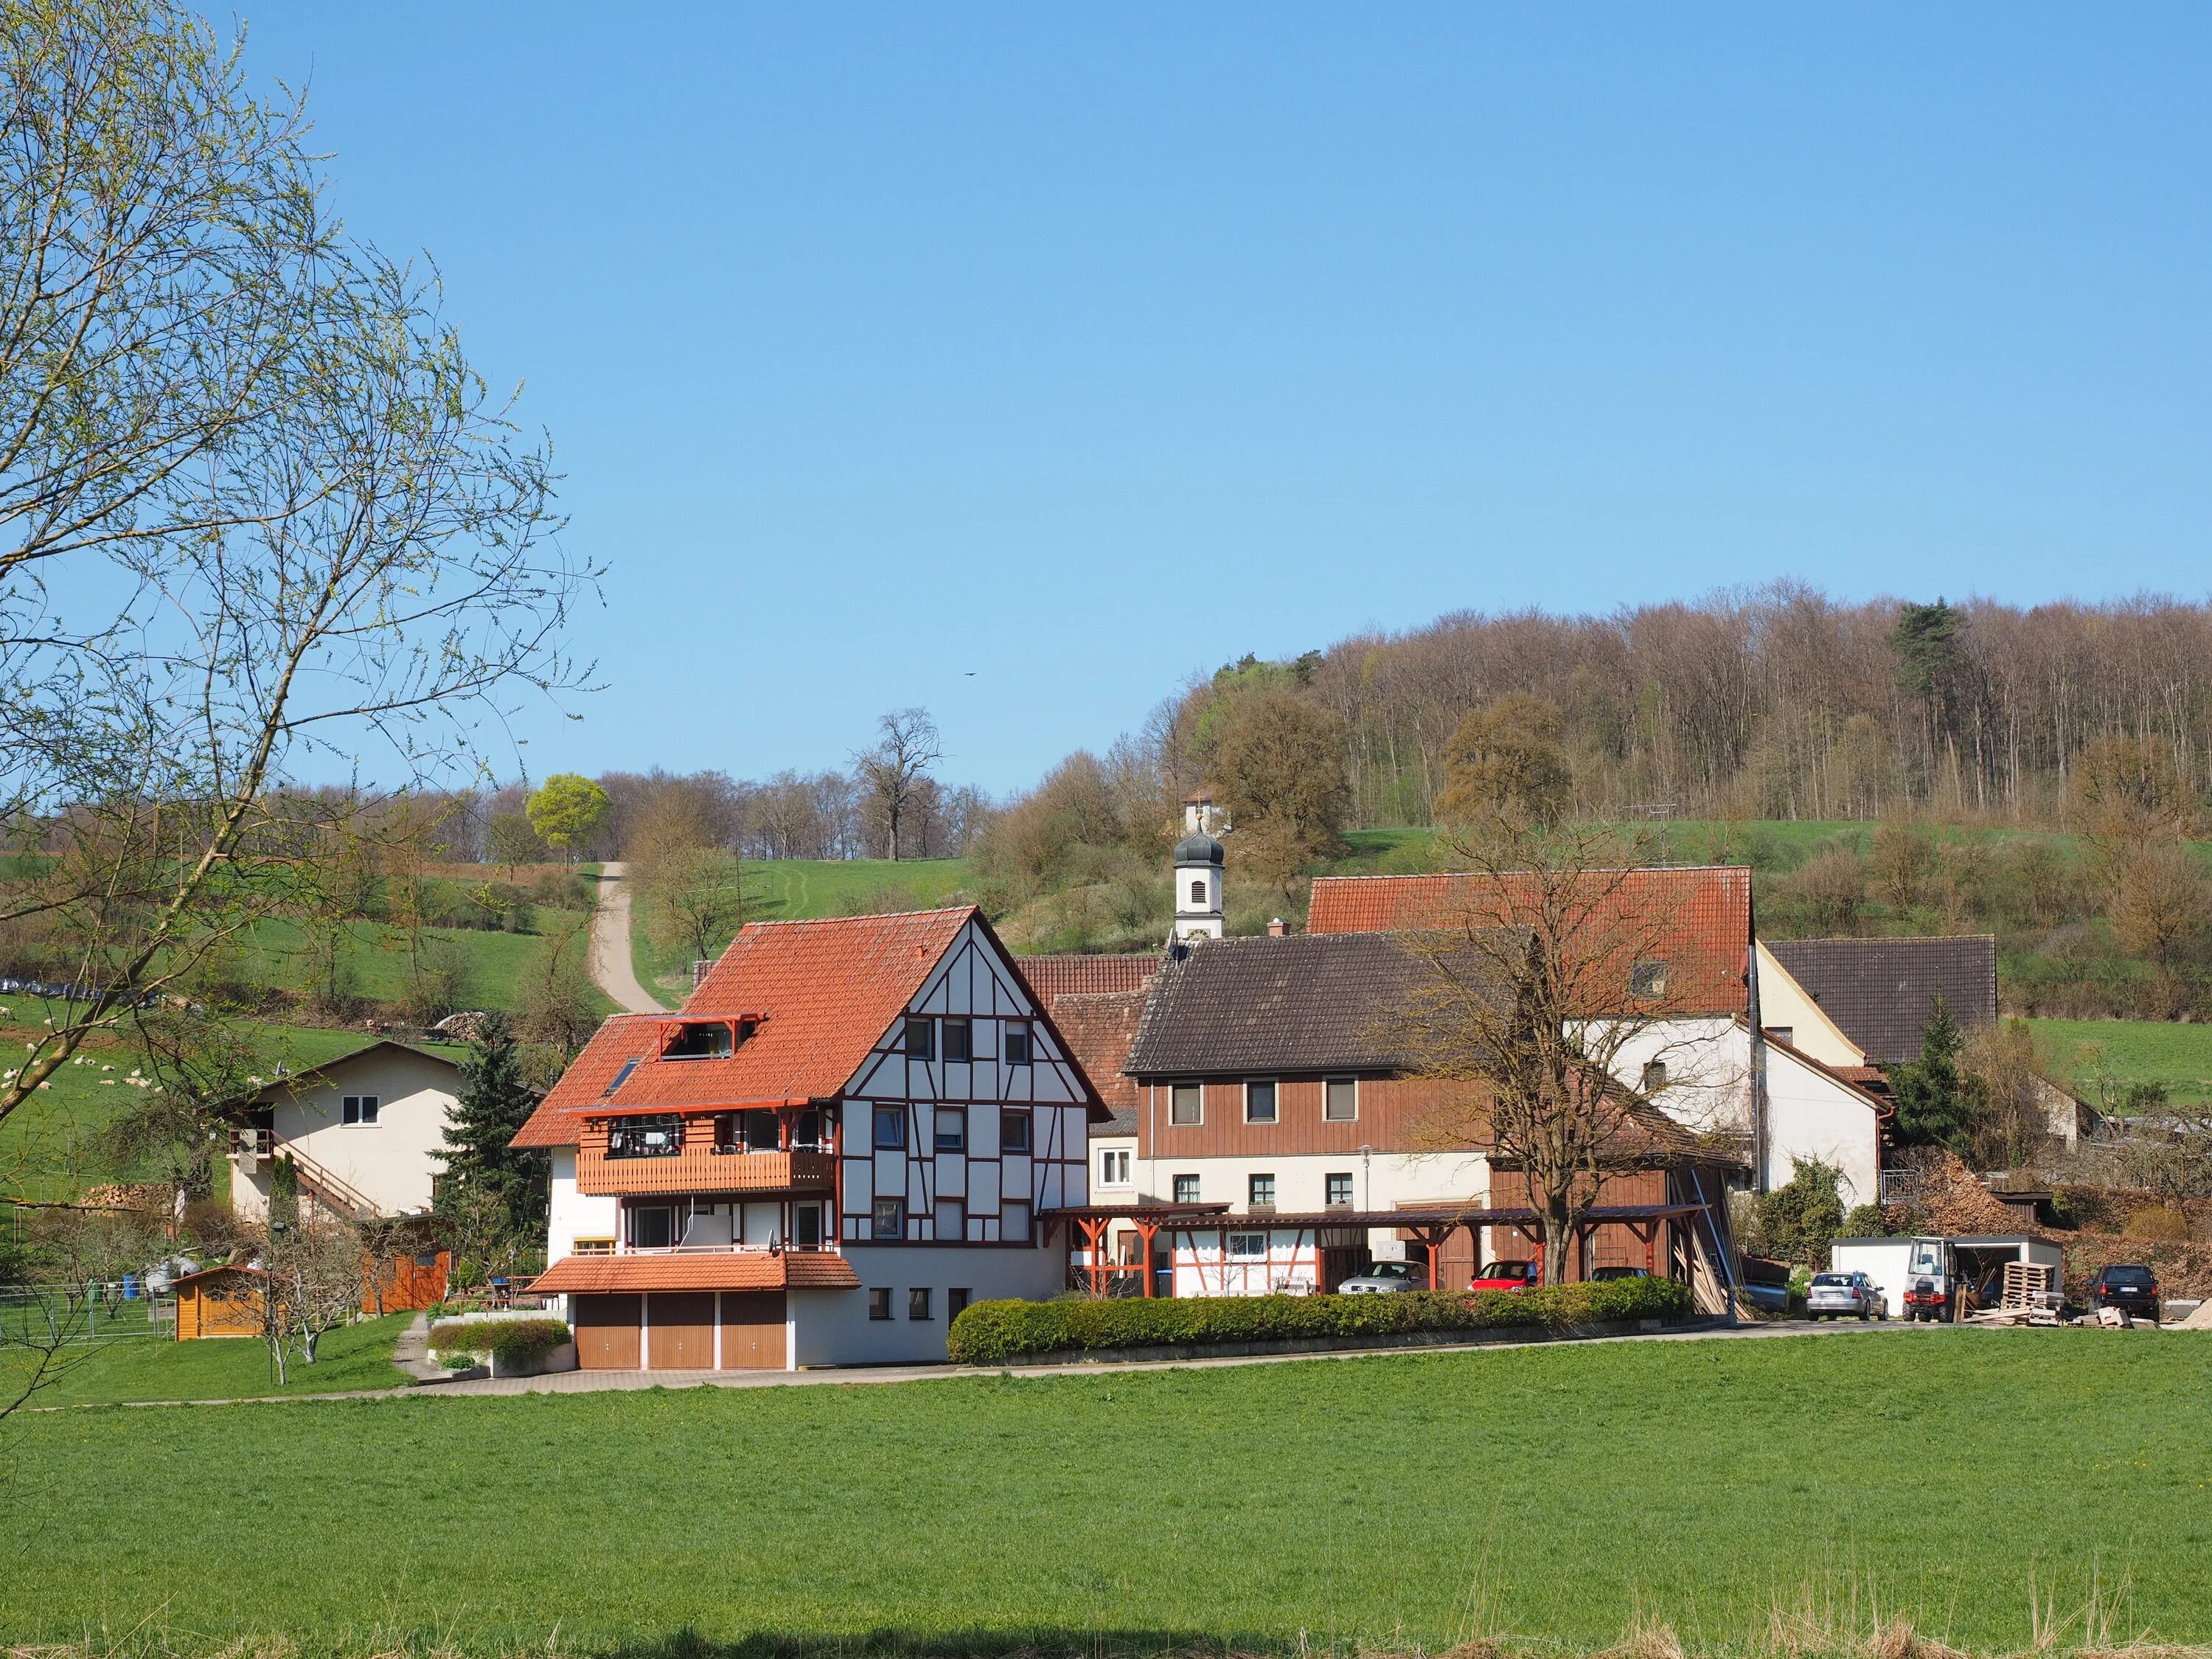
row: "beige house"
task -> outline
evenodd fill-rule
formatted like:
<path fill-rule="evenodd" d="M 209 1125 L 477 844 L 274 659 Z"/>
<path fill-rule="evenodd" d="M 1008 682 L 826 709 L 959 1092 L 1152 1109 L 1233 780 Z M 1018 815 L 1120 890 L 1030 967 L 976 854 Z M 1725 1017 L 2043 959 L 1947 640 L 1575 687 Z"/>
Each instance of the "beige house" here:
<path fill-rule="evenodd" d="M 258 1221 L 267 1217 L 274 1158 L 281 1153 L 296 1170 L 301 1200 L 350 1220 L 424 1212 L 431 1206 L 434 1179 L 443 1170 L 444 1131 L 460 1091 L 459 1066 L 453 1060 L 404 1043 L 384 1040 L 307 1072 L 278 1077 L 263 1088 L 252 1128 L 236 1133 L 231 1151 L 233 1207 L 242 1218 Z"/>

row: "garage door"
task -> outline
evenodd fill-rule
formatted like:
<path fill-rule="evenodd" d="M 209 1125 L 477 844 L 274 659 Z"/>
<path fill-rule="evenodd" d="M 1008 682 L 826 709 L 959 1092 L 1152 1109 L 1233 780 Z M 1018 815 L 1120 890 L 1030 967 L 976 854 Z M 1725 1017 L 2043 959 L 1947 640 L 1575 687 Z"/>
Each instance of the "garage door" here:
<path fill-rule="evenodd" d="M 638 1370 L 641 1358 L 640 1334 L 641 1297 L 635 1294 L 579 1295 L 574 1298 L 574 1326 L 580 1370 Z"/>
<path fill-rule="evenodd" d="M 721 1294 L 722 1346 L 721 1364 L 724 1369 L 784 1369 L 786 1364 L 786 1317 L 783 1291 L 732 1291 Z"/>
<path fill-rule="evenodd" d="M 714 1364 L 714 1295 L 711 1292 L 654 1292 L 650 1295 L 647 1344 L 649 1369 L 656 1370 L 710 1369 Z"/>

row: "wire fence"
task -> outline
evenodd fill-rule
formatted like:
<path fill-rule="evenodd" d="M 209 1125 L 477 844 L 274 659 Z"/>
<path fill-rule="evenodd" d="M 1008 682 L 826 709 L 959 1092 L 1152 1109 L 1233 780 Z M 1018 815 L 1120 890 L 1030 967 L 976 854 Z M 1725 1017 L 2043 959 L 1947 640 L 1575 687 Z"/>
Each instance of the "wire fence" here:
<path fill-rule="evenodd" d="M 133 1280 L 77 1285 L 35 1285 L 0 1288 L 0 1344 L 42 1347 L 151 1339 L 173 1339 L 176 1334 L 177 1304 L 173 1294 L 150 1292 Z"/>

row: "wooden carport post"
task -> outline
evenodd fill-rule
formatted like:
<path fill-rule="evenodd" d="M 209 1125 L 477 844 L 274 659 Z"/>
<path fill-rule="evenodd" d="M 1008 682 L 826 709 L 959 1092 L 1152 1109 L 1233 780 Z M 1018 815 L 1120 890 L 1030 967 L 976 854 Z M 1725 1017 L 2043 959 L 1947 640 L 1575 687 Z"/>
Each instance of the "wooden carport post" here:
<path fill-rule="evenodd" d="M 1159 1227 L 1158 1221 L 1148 1222 L 1140 1218 L 1134 1223 L 1140 1239 L 1140 1269 L 1142 1276 L 1142 1296 L 1148 1298 L 1153 1296 L 1152 1243 Z"/>

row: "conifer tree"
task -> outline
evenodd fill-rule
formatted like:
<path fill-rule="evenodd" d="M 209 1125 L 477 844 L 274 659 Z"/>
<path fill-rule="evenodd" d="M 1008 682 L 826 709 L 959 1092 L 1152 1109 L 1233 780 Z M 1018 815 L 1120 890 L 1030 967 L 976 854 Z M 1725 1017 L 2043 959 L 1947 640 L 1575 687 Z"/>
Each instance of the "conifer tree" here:
<path fill-rule="evenodd" d="M 525 1079 L 519 1048 L 505 1013 L 494 1012 L 483 1016 L 461 1066 L 462 1090 L 444 1133 L 446 1174 L 439 1185 L 436 1207 L 442 1215 L 453 1216 L 471 1193 L 489 1194 L 519 1238 L 542 1237 L 548 1218 L 550 1162 L 545 1152 L 512 1147 L 512 1140 L 534 1109 L 537 1097 Z"/>
<path fill-rule="evenodd" d="M 1962 1074 L 1958 1062 L 1964 1039 L 1939 990 L 1932 1000 L 1929 1017 L 1923 1027 L 1921 1058 L 1898 1069 L 1894 1079 L 1897 1133 L 1903 1145 L 1942 1146 L 1963 1156 L 1969 1149 L 1976 1102 L 1974 1080 Z"/>

